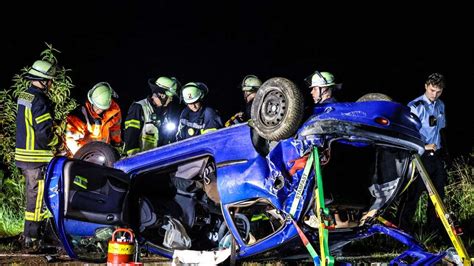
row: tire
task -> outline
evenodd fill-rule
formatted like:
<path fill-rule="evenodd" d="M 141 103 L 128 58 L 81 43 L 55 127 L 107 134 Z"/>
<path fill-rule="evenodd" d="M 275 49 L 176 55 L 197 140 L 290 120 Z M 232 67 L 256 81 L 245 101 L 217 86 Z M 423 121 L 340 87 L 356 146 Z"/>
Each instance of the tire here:
<path fill-rule="evenodd" d="M 392 98 L 387 95 L 380 93 L 369 93 L 364 95 L 357 100 L 357 102 L 375 101 L 393 101 Z"/>
<path fill-rule="evenodd" d="M 74 154 L 73 158 L 95 163 L 101 165 L 105 166 L 112 167 L 115 162 L 120 158 L 118 151 L 110 145 L 106 143 L 98 141 L 93 141 L 83 146 Z"/>
<path fill-rule="evenodd" d="M 253 126 L 259 136 L 271 141 L 276 141 L 288 138 L 294 134 L 298 128 L 303 117 L 304 100 L 300 91 L 294 83 L 285 78 L 279 77 L 268 79 L 259 89 L 252 104 L 251 115 Z"/>

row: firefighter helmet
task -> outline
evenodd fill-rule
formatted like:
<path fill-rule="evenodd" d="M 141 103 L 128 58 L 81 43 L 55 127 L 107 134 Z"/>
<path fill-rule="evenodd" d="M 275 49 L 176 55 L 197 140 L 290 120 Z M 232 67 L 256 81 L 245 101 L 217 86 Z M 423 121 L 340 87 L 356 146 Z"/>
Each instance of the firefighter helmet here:
<path fill-rule="evenodd" d="M 173 77 L 169 78 L 170 77 L 161 76 L 155 80 L 153 79 L 149 79 L 149 85 L 152 91 L 152 93 L 164 93 L 168 96 L 172 97 L 173 96 L 177 96 L 177 92 L 179 88 L 179 83 L 177 79 Z"/>
<path fill-rule="evenodd" d="M 334 75 L 329 72 L 323 72 L 315 71 L 315 72 L 303 80 L 308 84 L 309 88 L 317 87 L 324 88 L 329 88 L 333 90 L 337 90 L 341 89 L 342 85 L 341 83 L 337 83 L 336 84 Z"/>
<path fill-rule="evenodd" d="M 27 79 L 36 80 L 48 80 L 53 79 L 55 78 L 56 70 L 54 66 L 50 62 L 43 60 L 38 60 L 34 62 L 32 66 L 27 73 L 26 77 Z"/>
<path fill-rule="evenodd" d="M 105 82 L 100 82 L 93 86 L 93 88 L 88 92 L 87 96 L 90 103 L 98 108 L 103 110 L 107 110 L 110 107 L 112 99 L 112 96 L 114 93 L 109 83 Z"/>
<path fill-rule="evenodd" d="M 248 75 L 243 78 L 241 86 L 242 87 L 242 91 L 256 91 L 262 84 L 261 80 L 256 76 L 254 75 Z"/>
<path fill-rule="evenodd" d="M 182 97 L 185 103 L 188 104 L 196 102 L 204 97 L 204 93 L 201 89 L 199 83 L 193 82 L 191 82 L 186 84 L 183 88 L 182 93 Z"/>

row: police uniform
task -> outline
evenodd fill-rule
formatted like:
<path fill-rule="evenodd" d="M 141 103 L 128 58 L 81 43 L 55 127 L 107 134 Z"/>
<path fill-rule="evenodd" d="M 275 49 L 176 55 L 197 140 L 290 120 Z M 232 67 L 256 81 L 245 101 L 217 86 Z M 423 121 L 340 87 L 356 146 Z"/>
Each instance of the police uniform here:
<path fill-rule="evenodd" d="M 444 197 L 444 188 L 447 181 L 447 176 L 442 155 L 443 149 L 441 138 L 441 130 L 446 127 L 445 106 L 443 102 L 439 99 L 431 103 L 424 93 L 423 95 L 415 99 L 408 104 L 412 112 L 420 119 L 421 123 L 420 133 L 425 144 L 436 144 L 437 150 L 435 151 L 426 150 L 421 157 L 424 166 L 442 200 Z M 421 178 L 417 178 L 408 190 L 405 201 L 401 204 L 398 216 L 398 224 L 403 229 L 410 228 L 411 220 L 416 210 L 418 200 L 425 188 Z M 436 217 L 434 209 L 430 201 L 428 207 L 428 217 Z M 435 223 L 428 223 L 432 226 Z"/>
<path fill-rule="evenodd" d="M 195 112 L 191 111 L 187 106 L 182 112 L 180 116 L 178 131 L 177 136 L 177 140 L 180 140 L 199 135 L 215 130 L 222 127 L 221 119 L 213 109 L 209 107 L 202 107 L 199 111 Z"/>
<path fill-rule="evenodd" d="M 43 210 L 44 178 L 44 168 L 53 157 L 52 147 L 58 145 L 58 140 L 53 131 L 53 113 L 51 104 L 44 91 L 36 87 L 32 86 L 20 94 L 17 101 L 18 105 L 16 120 L 16 139 L 15 160 L 16 166 L 20 168 L 26 180 L 26 200 L 25 221 L 24 236 L 37 239 L 40 235 L 40 225 L 46 214 Z"/>

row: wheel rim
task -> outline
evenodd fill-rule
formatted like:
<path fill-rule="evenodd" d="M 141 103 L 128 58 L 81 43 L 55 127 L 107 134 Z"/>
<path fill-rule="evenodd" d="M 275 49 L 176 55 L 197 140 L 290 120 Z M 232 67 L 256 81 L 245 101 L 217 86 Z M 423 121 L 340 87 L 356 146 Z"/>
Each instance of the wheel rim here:
<path fill-rule="evenodd" d="M 263 124 L 268 127 L 274 127 L 280 124 L 284 117 L 286 113 L 287 107 L 287 101 L 285 95 L 281 91 L 275 90 L 268 93 L 264 98 L 262 104 L 262 111 L 260 115 L 260 119 Z"/>
<path fill-rule="evenodd" d="M 103 153 L 96 151 L 92 151 L 94 152 L 89 152 L 85 154 L 81 157 L 82 160 L 94 163 L 100 165 L 107 165 L 108 161 L 107 163 L 106 157 Z"/>

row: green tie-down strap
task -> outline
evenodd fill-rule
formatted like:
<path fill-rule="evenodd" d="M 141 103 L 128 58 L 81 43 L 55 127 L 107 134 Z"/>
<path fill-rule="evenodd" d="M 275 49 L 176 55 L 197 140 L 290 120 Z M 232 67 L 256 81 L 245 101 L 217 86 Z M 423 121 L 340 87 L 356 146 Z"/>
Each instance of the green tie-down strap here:
<path fill-rule="evenodd" d="M 328 229 L 326 228 L 330 226 L 328 219 L 326 217 L 330 216 L 329 210 L 325 207 L 325 203 L 323 183 L 320 165 L 318 149 L 314 146 L 312 154 L 314 158 L 314 166 L 317 185 L 315 193 L 316 201 L 316 214 L 321 226 L 318 227 L 320 247 L 321 261 L 321 266 L 330 265 L 334 265 L 334 258 L 330 254 L 328 243 Z"/>

